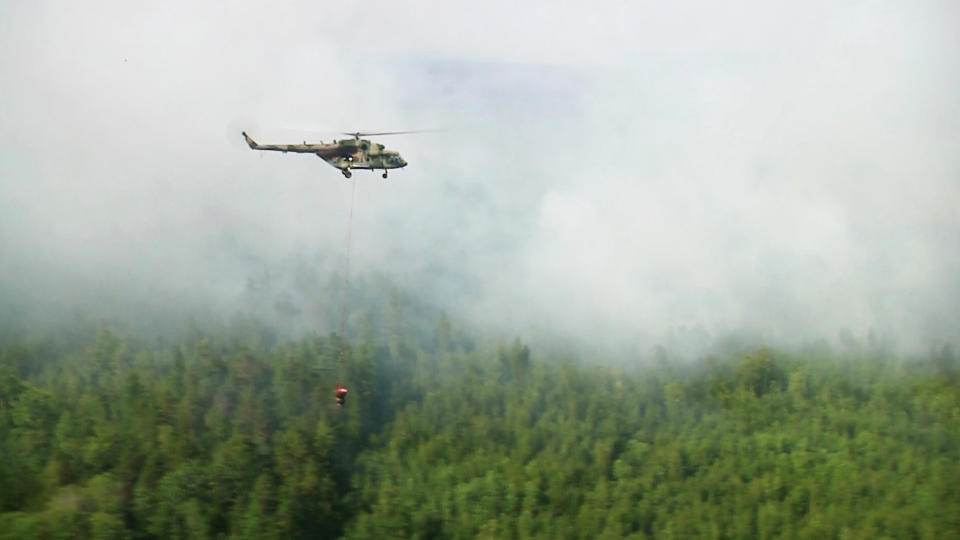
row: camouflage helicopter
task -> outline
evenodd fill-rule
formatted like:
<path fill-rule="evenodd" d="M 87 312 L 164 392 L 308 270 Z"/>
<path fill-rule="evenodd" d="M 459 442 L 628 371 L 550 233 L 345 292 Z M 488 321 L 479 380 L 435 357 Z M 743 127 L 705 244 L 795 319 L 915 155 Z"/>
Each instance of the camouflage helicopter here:
<path fill-rule="evenodd" d="M 383 170 L 382 178 L 386 179 L 388 175 L 388 170 L 405 167 L 407 163 L 396 151 L 386 150 L 384 145 L 372 142 L 360 137 L 411 133 L 415 132 L 407 132 L 349 133 L 342 133 L 353 137 L 349 139 L 335 140 L 330 143 L 315 143 L 309 144 L 305 141 L 301 144 L 258 144 L 243 131 L 243 136 L 250 148 L 256 150 L 314 154 L 341 171 L 346 178 L 351 178 L 353 169 Z"/>

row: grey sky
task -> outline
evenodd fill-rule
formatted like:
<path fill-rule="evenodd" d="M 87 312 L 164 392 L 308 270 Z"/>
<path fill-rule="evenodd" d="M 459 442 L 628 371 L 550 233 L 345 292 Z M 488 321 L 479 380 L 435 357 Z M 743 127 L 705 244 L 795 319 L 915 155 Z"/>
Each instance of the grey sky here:
<path fill-rule="evenodd" d="M 393 272 L 400 282 L 462 314 L 512 333 L 538 328 L 605 339 L 661 336 L 677 326 L 702 327 L 712 334 L 749 329 L 787 340 L 831 336 L 845 326 L 861 334 L 871 327 L 915 344 L 958 337 L 960 282 L 960 10 L 955 2 L 600 2 L 372 2 L 223 3 L 3 2 L 0 18 L 0 285 L 54 296 L 123 284 L 155 302 L 185 295 L 232 307 L 250 275 L 299 253 L 341 252 L 351 185 L 317 157 L 257 154 L 243 146 L 241 128 L 262 142 L 325 138 L 297 130 L 446 128 L 442 133 L 382 139 L 412 164 L 383 183 L 377 174 L 358 173 L 354 258 L 358 272 Z"/>

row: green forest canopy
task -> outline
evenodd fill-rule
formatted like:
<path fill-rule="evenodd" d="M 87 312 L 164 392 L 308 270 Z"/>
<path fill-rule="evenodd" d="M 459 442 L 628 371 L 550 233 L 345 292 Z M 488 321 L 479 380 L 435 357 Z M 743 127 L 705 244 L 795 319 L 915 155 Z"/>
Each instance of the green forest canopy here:
<path fill-rule="evenodd" d="M 336 335 L 280 340 L 252 324 L 236 331 L 198 332 L 179 341 L 149 343 L 111 331 L 62 333 L 35 339 L 6 337 L 0 346 L 0 538 L 620 538 L 711 538 L 960 538 L 960 398 L 956 356 L 947 347 L 916 363 L 860 350 L 795 354 L 765 348 L 692 362 L 657 361 L 633 368 L 598 366 L 562 358 L 540 358 L 523 343 L 476 345 L 442 317 L 432 339 L 414 339 L 398 326 L 382 340 L 366 334 L 346 344 Z M 335 407 L 332 390 L 338 380 L 350 385 L 346 408 Z"/>

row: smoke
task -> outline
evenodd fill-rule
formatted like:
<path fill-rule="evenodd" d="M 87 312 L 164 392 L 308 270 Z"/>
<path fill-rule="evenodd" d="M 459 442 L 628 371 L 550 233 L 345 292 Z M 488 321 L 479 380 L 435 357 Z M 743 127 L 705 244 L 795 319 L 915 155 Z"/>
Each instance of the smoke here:
<path fill-rule="evenodd" d="M 351 185 L 317 157 L 257 154 L 242 144 L 241 129 L 264 143 L 330 139 L 333 131 L 444 128 L 441 132 L 380 139 L 411 163 L 386 180 L 358 171 L 352 252 L 354 275 L 386 275 L 413 295 L 483 327 L 533 338 L 549 334 L 592 343 L 657 343 L 678 335 L 701 343 L 732 332 L 751 332 L 773 341 L 797 343 L 835 335 L 843 328 L 892 336 L 904 347 L 956 339 L 960 293 L 960 159 L 955 151 L 960 137 L 960 44 L 951 25 L 958 8 L 946 2 L 844 4 L 687 3 L 675 5 L 612 2 L 590 5 L 489 2 L 474 11 L 445 2 L 198 6 L 173 3 L 150 7 L 107 1 L 82 7 L 12 1 L 0 8 L 0 289 L 28 312 L 37 306 L 139 305 L 132 313 L 205 309 L 224 316 L 250 308 L 251 286 L 273 276 L 265 310 L 290 305 L 285 321 L 306 317 L 317 300 L 303 293 L 304 274 L 325 285 L 342 271 Z"/>

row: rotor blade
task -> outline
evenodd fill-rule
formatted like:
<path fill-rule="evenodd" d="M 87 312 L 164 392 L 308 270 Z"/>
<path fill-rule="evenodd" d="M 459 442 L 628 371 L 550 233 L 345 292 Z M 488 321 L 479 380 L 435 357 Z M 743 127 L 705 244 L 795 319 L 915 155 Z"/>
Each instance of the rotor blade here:
<path fill-rule="evenodd" d="M 378 136 L 400 134 L 410 134 L 430 132 L 436 131 L 438 130 L 421 130 L 405 131 L 383 132 L 341 132 L 345 135 L 348 135 L 357 137 L 368 136 Z"/>

